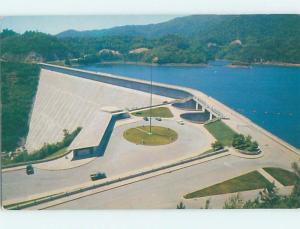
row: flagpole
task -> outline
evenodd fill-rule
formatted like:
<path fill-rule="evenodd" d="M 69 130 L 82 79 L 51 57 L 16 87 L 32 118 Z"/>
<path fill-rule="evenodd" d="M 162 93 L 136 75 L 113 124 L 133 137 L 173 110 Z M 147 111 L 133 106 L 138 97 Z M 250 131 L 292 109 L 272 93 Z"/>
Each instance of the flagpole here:
<path fill-rule="evenodd" d="M 150 134 L 152 134 L 152 69 L 153 61 L 151 61 L 150 72 L 150 120 L 149 118 L 150 124 Z"/>
<path fill-rule="evenodd" d="M 152 134 L 152 106 L 153 100 L 152 102 L 153 98 L 153 79 L 152 75 L 153 71 L 153 63 L 157 63 L 158 62 L 158 58 L 156 57 L 154 57 L 151 62 L 150 69 L 150 120 L 149 118 L 150 123 L 150 127 L 149 134 Z"/>

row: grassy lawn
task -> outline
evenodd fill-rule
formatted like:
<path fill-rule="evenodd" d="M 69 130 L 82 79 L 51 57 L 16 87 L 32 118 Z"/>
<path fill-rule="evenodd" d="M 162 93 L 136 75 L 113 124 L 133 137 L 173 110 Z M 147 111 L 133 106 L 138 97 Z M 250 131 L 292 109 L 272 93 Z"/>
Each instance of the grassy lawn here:
<path fill-rule="evenodd" d="M 222 194 L 239 192 L 243 191 L 259 189 L 264 188 L 269 184 L 270 184 L 269 181 L 264 178 L 259 172 L 255 171 L 248 173 L 220 183 L 211 186 L 185 195 L 184 197 L 188 199 L 207 196 Z"/>
<path fill-rule="evenodd" d="M 225 146 L 231 146 L 232 144 L 233 136 L 237 133 L 234 131 L 224 123 L 220 120 L 204 125 L 207 130 L 219 141 Z"/>
<path fill-rule="evenodd" d="M 176 132 L 175 131 L 165 127 L 157 126 L 152 126 L 152 134 L 149 134 L 149 126 L 142 126 L 134 128 L 133 128 L 126 130 L 123 134 L 124 138 L 129 141 L 136 144 L 149 145 L 164 145 L 176 141 L 176 140 L 178 136 Z"/>
<path fill-rule="evenodd" d="M 285 186 L 295 185 L 294 184 L 297 178 L 296 174 L 287 170 L 281 169 L 282 168 L 266 167 L 268 168 L 263 168 L 263 169 L 278 181 Z"/>
<path fill-rule="evenodd" d="M 152 111 L 152 117 L 154 117 L 169 118 L 173 117 L 173 115 L 169 108 L 165 107 L 159 107 L 157 108 L 153 108 Z M 141 111 L 133 112 L 132 115 L 142 117 L 149 117 L 150 115 L 150 109 L 149 109 Z"/>

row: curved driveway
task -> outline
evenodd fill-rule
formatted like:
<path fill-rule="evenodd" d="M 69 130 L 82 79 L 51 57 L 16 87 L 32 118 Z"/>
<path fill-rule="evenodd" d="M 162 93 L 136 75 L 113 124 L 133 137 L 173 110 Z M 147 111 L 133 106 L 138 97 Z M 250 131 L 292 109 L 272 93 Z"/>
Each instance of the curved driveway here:
<path fill-rule="evenodd" d="M 174 129 L 178 134 L 178 139 L 174 142 L 170 144 L 162 146 L 146 146 L 133 144 L 125 140 L 122 135 L 127 128 L 147 124 L 146 122 L 142 121 L 125 125 L 119 126 L 114 129 L 110 140 L 104 155 L 85 165 L 73 169 L 54 171 L 49 171 L 35 168 L 35 174 L 30 176 L 26 175 L 24 170 L 8 172 L 3 173 L 2 179 L 3 200 L 23 198 L 36 193 L 41 193 L 79 184 L 90 181 L 89 174 L 99 171 L 105 172 L 109 176 L 116 175 L 132 171 L 141 169 L 145 167 L 155 166 L 187 156 L 196 153 L 200 153 L 206 148 L 210 147 L 211 139 L 204 130 L 191 124 L 179 125 L 176 121 L 164 119 L 160 122 L 155 120 L 153 125 L 162 125 Z"/>

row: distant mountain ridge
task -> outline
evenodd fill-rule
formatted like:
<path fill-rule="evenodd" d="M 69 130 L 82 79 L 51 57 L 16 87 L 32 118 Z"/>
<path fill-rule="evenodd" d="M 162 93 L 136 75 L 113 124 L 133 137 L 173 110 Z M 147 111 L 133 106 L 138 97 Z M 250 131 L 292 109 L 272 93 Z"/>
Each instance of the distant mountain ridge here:
<path fill-rule="evenodd" d="M 175 35 L 198 38 L 198 39 L 206 41 L 210 40 L 214 41 L 215 40 L 222 43 L 223 40 L 233 40 L 237 38 L 241 39 L 245 39 L 248 37 L 256 37 L 256 38 L 269 36 L 286 37 L 287 35 L 300 37 L 300 15 L 194 15 L 190 16 L 180 17 L 161 23 L 145 25 L 130 25 L 115 27 L 108 29 L 80 31 L 72 30 L 67 30 L 56 35 L 60 38 L 73 37 L 88 37 L 111 36 L 140 36 L 152 39 L 168 35 Z"/>
<path fill-rule="evenodd" d="M 300 15 L 196 15 L 181 17 L 157 24 L 120 26 L 109 29 L 82 31 L 68 30 L 55 36 L 34 31 L 28 31 L 22 34 L 9 30 L 4 30 L 0 33 L 1 51 L 0 57 L 4 60 L 32 62 L 64 60 L 69 63 L 68 59 L 77 59 L 79 64 L 85 64 L 109 61 L 150 62 L 157 56 L 159 64 L 176 63 L 186 63 L 191 64 L 206 63 L 211 60 L 220 59 L 225 59 L 239 63 L 287 63 L 300 64 Z M 119 55 L 101 52 L 101 50 L 115 50 Z M 137 53 L 131 51 L 143 49 L 148 51 Z"/>
<path fill-rule="evenodd" d="M 123 35 L 141 36 L 149 38 L 152 38 L 164 36 L 172 34 L 173 35 L 195 35 L 201 28 L 206 26 L 205 23 L 215 23 L 221 20 L 220 16 L 214 15 L 203 15 L 198 16 L 194 16 L 178 17 L 174 19 L 164 22 L 155 24 L 141 25 L 131 25 L 119 26 L 107 29 L 91 30 L 82 31 L 72 30 L 67 30 L 56 35 L 61 38 L 66 37 L 87 37 L 110 36 L 125 36 Z"/>

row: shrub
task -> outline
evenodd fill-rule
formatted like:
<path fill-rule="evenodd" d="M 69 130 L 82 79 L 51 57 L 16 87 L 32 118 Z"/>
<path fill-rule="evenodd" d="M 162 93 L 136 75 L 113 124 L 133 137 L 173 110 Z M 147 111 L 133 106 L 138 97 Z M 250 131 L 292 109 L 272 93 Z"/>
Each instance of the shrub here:
<path fill-rule="evenodd" d="M 218 141 L 215 142 L 211 144 L 211 145 L 214 151 L 216 151 L 220 150 L 224 148 L 222 143 Z"/>
<path fill-rule="evenodd" d="M 258 143 L 256 141 L 252 141 L 251 135 L 246 137 L 244 135 L 240 134 L 236 134 L 235 136 L 234 134 L 232 145 L 233 147 L 240 150 L 244 150 L 252 152 L 254 152 L 258 151 Z"/>

